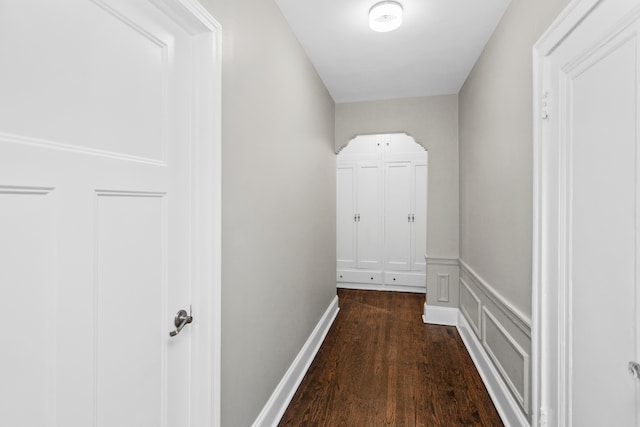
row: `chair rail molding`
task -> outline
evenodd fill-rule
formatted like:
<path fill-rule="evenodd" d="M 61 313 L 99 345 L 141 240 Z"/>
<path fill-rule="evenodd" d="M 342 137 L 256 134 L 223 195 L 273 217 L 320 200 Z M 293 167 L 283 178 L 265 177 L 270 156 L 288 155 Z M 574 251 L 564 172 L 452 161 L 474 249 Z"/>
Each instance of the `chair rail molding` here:
<path fill-rule="evenodd" d="M 526 334 L 530 337 L 531 335 L 531 318 L 522 312 L 497 291 L 485 280 L 474 271 L 464 260 L 460 259 L 459 262 L 460 263 L 461 275 L 464 275 L 470 279 L 482 292 L 485 295 L 515 324 Z"/>

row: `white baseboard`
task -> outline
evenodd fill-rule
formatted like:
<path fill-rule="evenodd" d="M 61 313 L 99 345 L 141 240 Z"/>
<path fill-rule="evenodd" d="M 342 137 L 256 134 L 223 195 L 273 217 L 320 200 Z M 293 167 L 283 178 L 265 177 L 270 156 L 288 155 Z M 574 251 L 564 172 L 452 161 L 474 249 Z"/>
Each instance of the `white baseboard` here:
<path fill-rule="evenodd" d="M 278 424 L 317 353 L 323 341 L 339 310 L 337 295 L 332 301 L 300 351 L 278 385 L 251 427 L 274 427 Z"/>
<path fill-rule="evenodd" d="M 457 328 L 462 339 L 481 377 L 498 412 L 505 426 L 512 427 L 530 427 L 528 420 L 522 412 L 518 403 L 511 393 L 476 336 L 468 322 L 462 313 L 458 312 Z"/>
<path fill-rule="evenodd" d="M 345 289 L 364 290 L 379 291 L 402 292 L 415 293 L 419 293 L 426 294 L 426 288 L 422 286 L 420 287 L 404 285 L 389 285 L 379 284 L 357 283 L 337 282 L 337 288 Z"/>
<path fill-rule="evenodd" d="M 457 326 L 458 318 L 458 309 L 456 308 L 427 305 L 425 302 L 424 307 L 424 313 L 422 317 L 425 324 L 432 324 L 453 326 Z"/>

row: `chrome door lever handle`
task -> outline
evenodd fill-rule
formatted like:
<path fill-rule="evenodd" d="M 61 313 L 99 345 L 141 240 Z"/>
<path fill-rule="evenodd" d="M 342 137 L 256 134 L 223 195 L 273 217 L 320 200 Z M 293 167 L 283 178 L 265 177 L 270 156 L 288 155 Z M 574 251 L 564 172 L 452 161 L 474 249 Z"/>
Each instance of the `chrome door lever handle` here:
<path fill-rule="evenodd" d="M 191 305 L 189 313 L 183 309 L 179 310 L 176 315 L 174 321 L 175 327 L 176 325 L 176 330 L 170 332 L 170 336 L 173 337 L 179 334 L 186 325 L 192 323 L 193 319 L 191 312 Z"/>

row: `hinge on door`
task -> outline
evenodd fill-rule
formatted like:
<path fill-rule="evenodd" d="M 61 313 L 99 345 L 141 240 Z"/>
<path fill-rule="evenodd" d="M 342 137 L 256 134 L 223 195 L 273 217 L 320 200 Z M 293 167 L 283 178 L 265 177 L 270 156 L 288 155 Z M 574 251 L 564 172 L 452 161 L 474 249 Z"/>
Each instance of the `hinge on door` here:
<path fill-rule="evenodd" d="M 549 92 L 544 92 L 543 97 L 542 95 L 541 106 L 542 110 L 541 111 L 541 119 L 546 121 L 549 117 Z"/>

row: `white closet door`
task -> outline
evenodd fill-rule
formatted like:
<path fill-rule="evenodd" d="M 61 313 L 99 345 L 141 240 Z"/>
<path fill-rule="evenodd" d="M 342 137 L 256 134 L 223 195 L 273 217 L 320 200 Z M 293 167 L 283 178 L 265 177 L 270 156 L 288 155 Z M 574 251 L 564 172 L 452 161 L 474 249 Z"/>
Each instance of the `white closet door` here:
<path fill-rule="evenodd" d="M 336 205 L 337 215 L 336 219 L 337 237 L 337 268 L 356 268 L 356 223 L 355 219 L 356 211 L 356 168 L 354 164 L 344 165 L 338 164 L 336 180 L 337 188 L 337 198 Z"/>
<path fill-rule="evenodd" d="M 411 216 L 412 212 L 411 169 L 411 162 L 385 163 L 385 247 L 386 251 L 385 268 L 391 270 L 411 270 Z"/>
<path fill-rule="evenodd" d="M 425 258 L 426 248 L 427 224 L 427 163 L 414 163 L 413 170 L 413 187 L 414 201 L 412 223 L 412 256 L 411 269 L 415 271 L 426 271 L 426 262 Z"/>
<path fill-rule="evenodd" d="M 357 236 L 357 268 L 380 269 L 381 265 L 380 257 L 381 247 L 381 213 L 380 215 L 381 204 L 380 165 L 377 163 L 359 163 L 357 177 L 357 225 L 358 229 Z"/>

